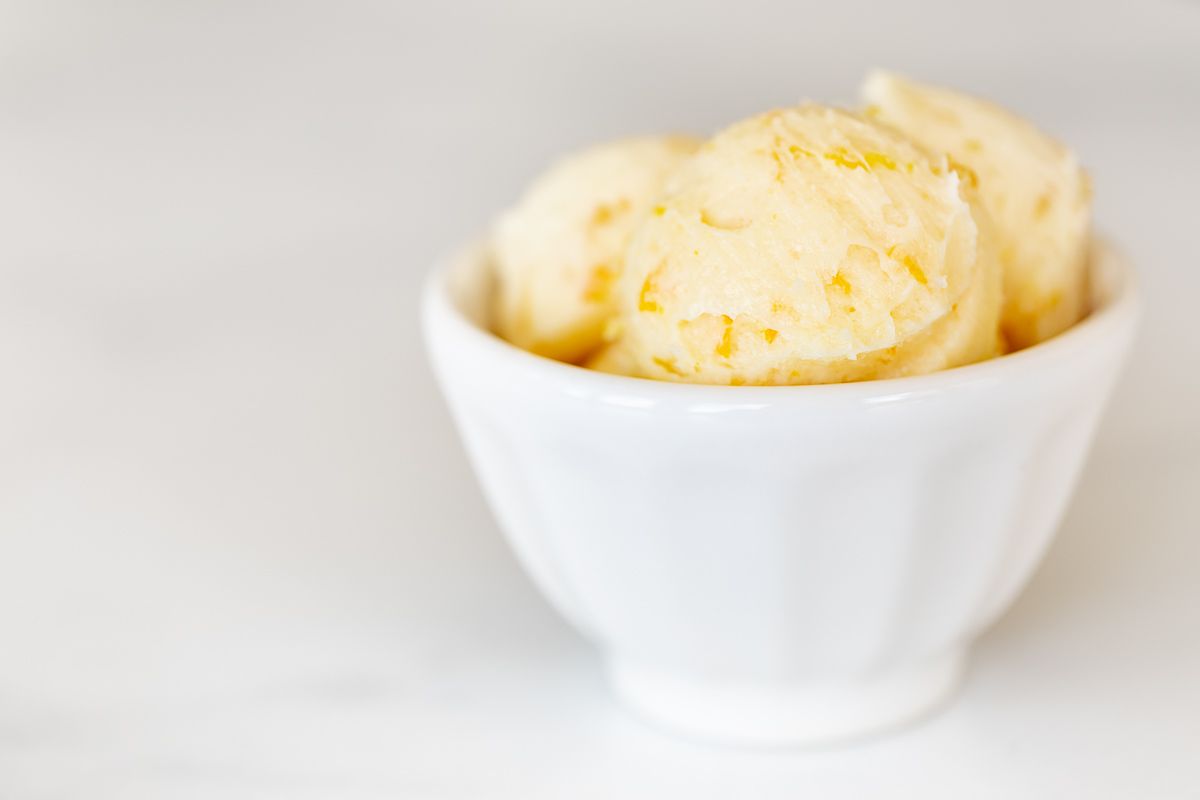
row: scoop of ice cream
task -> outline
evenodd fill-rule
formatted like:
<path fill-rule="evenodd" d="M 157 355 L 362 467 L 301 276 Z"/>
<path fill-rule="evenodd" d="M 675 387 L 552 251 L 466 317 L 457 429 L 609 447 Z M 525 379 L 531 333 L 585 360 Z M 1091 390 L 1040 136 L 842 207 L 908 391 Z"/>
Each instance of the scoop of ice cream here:
<path fill-rule="evenodd" d="M 863 92 L 870 116 L 893 126 L 932 151 L 943 152 L 970 169 L 977 178 L 981 201 L 995 222 L 1004 275 L 1005 303 L 1001 325 L 1011 347 L 1026 347 L 1071 327 L 1086 311 L 1086 253 L 1090 214 L 1090 193 L 1087 177 L 1070 151 L 1022 119 L 990 103 L 944 89 L 925 86 L 878 71 L 867 79 Z"/>
<path fill-rule="evenodd" d="M 605 361 L 646 377 L 703 383 L 787 384 L 860 380 L 941 369 L 994 355 L 998 298 L 994 261 L 981 252 L 979 229 L 960 178 L 943 156 L 933 156 L 893 130 L 846 112 L 818 106 L 805 106 L 756 116 L 721 132 L 682 167 L 630 244 L 622 284 L 623 328 L 616 352 Z"/>
<path fill-rule="evenodd" d="M 604 345 L 585 360 L 583 366 L 592 370 L 612 374 L 636 377 L 640 375 L 631 352 L 626 346 L 625 342 L 619 340 Z"/>
<path fill-rule="evenodd" d="M 513 343 L 539 354 L 566 361 L 578 361 L 601 344 L 604 326 L 615 310 L 614 284 L 622 270 L 622 255 L 632 231 L 650 211 L 667 178 L 698 146 L 698 142 L 684 137 L 645 137 L 601 145 L 561 161 L 535 182 L 516 208 L 502 217 L 493 235 L 493 259 L 499 284 L 493 317 L 498 332 Z"/>

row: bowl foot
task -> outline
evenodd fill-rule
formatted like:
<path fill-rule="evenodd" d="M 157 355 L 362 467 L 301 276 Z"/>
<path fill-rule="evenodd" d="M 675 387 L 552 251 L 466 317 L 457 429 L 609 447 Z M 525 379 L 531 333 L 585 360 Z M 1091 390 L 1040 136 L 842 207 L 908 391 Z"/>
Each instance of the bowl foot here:
<path fill-rule="evenodd" d="M 618 697 L 634 714 L 662 727 L 687 736 L 738 745 L 768 747 L 825 745 L 868 735 L 916 721 L 933 710 L 957 688 L 962 674 L 963 652 L 956 650 L 943 656 L 889 671 L 851 680 L 816 682 L 739 684 L 710 682 L 616 659 L 609 664 L 610 679 Z"/>

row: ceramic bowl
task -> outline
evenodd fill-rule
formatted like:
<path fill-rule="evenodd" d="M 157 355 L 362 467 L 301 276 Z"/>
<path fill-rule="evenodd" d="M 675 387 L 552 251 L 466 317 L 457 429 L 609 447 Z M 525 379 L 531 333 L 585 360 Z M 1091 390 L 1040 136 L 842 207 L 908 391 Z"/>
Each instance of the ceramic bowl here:
<path fill-rule="evenodd" d="M 1135 328 L 1138 306 L 1132 270 L 1114 247 L 1097 241 L 1092 260 L 1093 313 L 1066 333 L 1034 347 L 990 361 L 924 376 L 838 385 L 768 387 L 684 385 L 603 374 L 532 355 L 497 338 L 486 327 L 491 278 L 486 257 L 475 249 L 433 271 L 423 295 L 423 326 L 431 359 L 489 503 L 522 564 L 556 609 L 601 650 L 617 696 L 637 714 L 681 733 L 742 744 L 778 745 L 827 743 L 892 727 L 920 716 L 949 696 L 959 681 L 968 644 L 1012 602 L 1048 547 L 1069 499 Z"/>

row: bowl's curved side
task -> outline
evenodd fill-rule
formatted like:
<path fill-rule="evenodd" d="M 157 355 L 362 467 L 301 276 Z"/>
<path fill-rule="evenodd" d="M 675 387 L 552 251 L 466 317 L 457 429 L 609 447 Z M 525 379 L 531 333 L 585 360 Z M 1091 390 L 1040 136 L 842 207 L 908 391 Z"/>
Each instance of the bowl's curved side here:
<path fill-rule="evenodd" d="M 444 277 L 435 277 L 425 291 L 424 326 L 431 357 L 489 501 L 521 560 L 554 604 L 631 675 L 673 676 L 684 686 L 910 685 L 872 677 L 909 674 L 917 665 L 950 663 L 975 633 L 1009 603 L 1045 551 L 1068 500 L 1133 330 L 1138 307 L 1128 265 L 1108 249 L 1095 268 L 1103 305 L 1075 329 L 1040 346 L 993 361 L 927 376 L 863 384 L 802 387 L 725 387 L 667 384 L 593 373 L 520 352 L 472 324 L 450 298 Z M 678 724 L 719 736 L 721 720 L 679 720 Z M 875 718 L 847 699 L 846 720 Z"/>

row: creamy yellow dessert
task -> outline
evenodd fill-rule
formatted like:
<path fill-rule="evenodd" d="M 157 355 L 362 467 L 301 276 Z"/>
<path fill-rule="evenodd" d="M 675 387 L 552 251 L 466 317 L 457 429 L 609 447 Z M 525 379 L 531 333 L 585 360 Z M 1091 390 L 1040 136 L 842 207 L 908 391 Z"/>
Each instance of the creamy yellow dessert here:
<path fill-rule="evenodd" d="M 1070 151 L 1022 119 L 993 104 L 949 90 L 921 85 L 881 71 L 869 76 L 863 90 L 868 115 L 889 124 L 933 152 L 943 152 L 970 169 L 977 180 L 980 200 L 994 221 L 1004 276 L 1005 301 L 1001 327 L 1012 348 L 1028 347 L 1065 330 L 1086 314 L 1086 253 L 1090 220 L 1090 193 L 1087 177 Z"/>
<path fill-rule="evenodd" d="M 943 155 L 931 155 L 891 129 L 845 111 L 812 105 L 767 113 L 738 123 L 717 135 L 681 168 L 630 244 L 620 287 L 620 339 L 596 367 L 667 380 L 727 384 L 788 384 L 851 381 L 927 372 L 995 356 L 1000 298 L 998 268 L 964 178 Z"/>
<path fill-rule="evenodd" d="M 633 230 L 645 217 L 661 192 L 665 180 L 700 144 L 687 137 L 645 137 L 601 145 L 559 162 L 534 183 L 517 207 L 501 218 L 492 237 L 492 257 L 499 285 L 493 316 L 497 331 L 508 340 L 535 353 L 566 361 L 579 361 L 600 347 L 605 326 L 615 313 L 615 284 L 622 270 L 624 251 Z"/>
<path fill-rule="evenodd" d="M 705 143 L 685 137 L 647 137 L 598 146 L 561 162 L 535 183 L 516 209 L 503 216 L 489 244 L 499 284 L 493 310 L 497 333 L 533 352 L 614 374 L 681 382 L 733 385 L 772 385 L 846 382 L 914 375 L 965 365 L 1038 343 L 1067 329 L 1085 314 L 1090 201 L 1087 177 L 1070 151 L 1013 114 L 981 100 L 877 72 L 864 85 L 867 107 L 859 113 L 813 104 L 772 111 L 734 124 Z"/>

